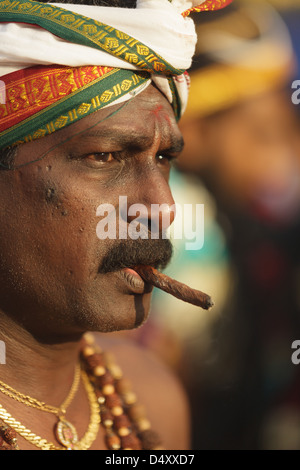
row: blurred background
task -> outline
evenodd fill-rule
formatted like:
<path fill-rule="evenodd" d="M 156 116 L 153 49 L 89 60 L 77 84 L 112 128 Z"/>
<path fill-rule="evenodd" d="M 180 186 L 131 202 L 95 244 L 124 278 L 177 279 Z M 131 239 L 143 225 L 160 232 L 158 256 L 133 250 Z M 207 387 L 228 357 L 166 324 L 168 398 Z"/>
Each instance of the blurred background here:
<path fill-rule="evenodd" d="M 194 448 L 225 449 L 300 449 L 300 369 L 291 362 L 292 342 L 300 337 L 299 269 L 300 187 L 300 125 L 298 108 L 291 103 L 291 83 L 299 77 L 298 58 L 300 39 L 300 26 L 299 5 L 284 2 L 284 10 L 263 1 L 235 1 L 232 7 L 217 14 L 195 19 L 198 23 L 198 48 L 191 74 L 192 80 L 189 108 L 181 125 L 186 142 L 186 148 L 179 167 L 186 176 L 193 175 L 211 196 L 214 207 L 214 219 L 223 233 L 228 270 L 222 283 L 227 295 L 219 305 L 219 316 L 207 330 L 208 346 L 201 359 L 191 351 L 194 361 L 187 373 L 183 372 L 192 403 Z M 220 261 L 215 259 L 217 269 Z"/>
<path fill-rule="evenodd" d="M 187 284 L 211 294 L 216 306 L 208 313 L 155 290 L 151 317 L 146 326 L 134 333 L 135 339 L 158 354 L 181 378 L 190 398 L 192 418 L 192 449 L 300 449 L 300 366 L 292 363 L 292 342 L 300 338 L 300 106 L 292 105 L 292 82 L 300 77 L 300 1 L 235 0 L 231 6 L 218 12 L 206 12 L 193 17 L 197 24 L 198 44 L 191 72 L 191 89 L 188 107 L 180 125 L 186 144 L 184 152 L 171 176 L 171 182 L 176 204 L 204 204 L 205 235 L 203 248 L 196 251 L 186 251 L 185 240 L 174 240 L 174 257 L 166 273 Z"/>

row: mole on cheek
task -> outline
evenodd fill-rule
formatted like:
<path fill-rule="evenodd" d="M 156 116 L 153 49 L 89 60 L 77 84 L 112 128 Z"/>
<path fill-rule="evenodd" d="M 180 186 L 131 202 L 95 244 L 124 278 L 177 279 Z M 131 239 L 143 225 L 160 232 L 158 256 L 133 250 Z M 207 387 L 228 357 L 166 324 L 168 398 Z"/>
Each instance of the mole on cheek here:
<path fill-rule="evenodd" d="M 47 186 L 45 189 L 45 199 L 47 203 L 52 205 L 56 208 L 55 209 L 59 210 L 61 215 L 64 216 L 68 215 L 68 212 L 64 207 L 60 197 L 59 198 L 59 193 L 55 187 L 53 186 Z"/>
<path fill-rule="evenodd" d="M 56 199 L 57 201 L 56 191 L 57 190 L 53 187 L 47 187 L 45 193 L 45 198 L 46 202 L 51 203 L 53 203 Z"/>

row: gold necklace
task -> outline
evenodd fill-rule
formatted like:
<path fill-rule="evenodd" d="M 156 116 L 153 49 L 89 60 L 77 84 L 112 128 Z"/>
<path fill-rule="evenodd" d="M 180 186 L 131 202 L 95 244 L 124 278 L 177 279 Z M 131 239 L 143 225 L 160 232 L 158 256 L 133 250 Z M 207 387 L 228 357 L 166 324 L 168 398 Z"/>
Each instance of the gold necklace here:
<path fill-rule="evenodd" d="M 58 424 L 62 423 L 60 427 L 57 426 L 56 433 L 58 441 L 64 446 L 63 448 L 59 447 L 35 434 L 15 419 L 0 405 L 0 417 L 4 423 L 8 425 L 29 442 L 42 450 L 88 450 L 96 438 L 99 430 L 100 422 L 100 408 L 94 389 L 89 380 L 87 374 L 83 371 L 81 371 L 82 380 L 89 400 L 90 408 L 90 421 L 87 430 L 82 439 L 78 442 L 77 432 L 73 433 L 73 428 L 75 429 L 64 417 L 60 417 L 60 420 Z"/>
<path fill-rule="evenodd" d="M 18 391 L 14 389 L 0 380 L 0 392 L 22 403 L 35 408 L 51 413 L 58 415 L 65 414 L 67 408 L 73 399 L 76 392 L 78 388 L 80 379 L 80 363 L 76 364 L 75 372 L 73 382 L 70 391 L 68 395 L 64 401 L 59 407 L 55 407 L 47 404 L 27 395 L 25 395 Z"/>
<path fill-rule="evenodd" d="M 56 435 L 59 442 L 64 446 L 66 441 L 66 436 L 68 436 L 68 440 L 75 443 L 78 439 L 77 432 L 73 424 L 66 420 L 65 416 L 67 408 L 73 399 L 78 389 L 80 381 L 80 369 L 81 371 L 80 362 L 76 366 L 73 382 L 69 393 L 63 403 L 58 407 L 54 407 L 22 393 L 17 391 L 0 380 L 0 392 L 19 402 L 31 407 L 33 407 L 43 411 L 55 414 L 57 416 L 58 420 L 55 427 Z"/>

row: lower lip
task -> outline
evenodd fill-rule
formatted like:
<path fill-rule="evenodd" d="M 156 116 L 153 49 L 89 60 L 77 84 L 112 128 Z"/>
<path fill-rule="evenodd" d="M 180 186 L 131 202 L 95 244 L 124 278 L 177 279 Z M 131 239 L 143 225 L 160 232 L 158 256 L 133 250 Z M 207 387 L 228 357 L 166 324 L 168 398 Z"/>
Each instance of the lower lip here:
<path fill-rule="evenodd" d="M 132 292 L 138 294 L 142 294 L 150 292 L 152 290 L 152 286 L 148 285 L 141 277 L 136 271 L 130 268 L 125 268 L 120 271 L 119 272 L 123 279 L 124 280 L 131 291 Z M 150 289 L 148 288 L 151 287 Z"/>

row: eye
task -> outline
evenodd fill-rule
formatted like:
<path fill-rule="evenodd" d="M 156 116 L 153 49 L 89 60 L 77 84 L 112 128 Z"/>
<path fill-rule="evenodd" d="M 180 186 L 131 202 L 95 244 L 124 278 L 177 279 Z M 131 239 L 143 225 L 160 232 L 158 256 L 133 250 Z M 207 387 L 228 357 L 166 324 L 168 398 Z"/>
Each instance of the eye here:
<path fill-rule="evenodd" d="M 89 167 L 95 169 L 108 169 L 115 168 L 115 164 L 117 164 L 120 162 L 120 158 L 118 152 L 95 152 L 91 153 L 88 153 L 81 156 L 80 159 L 81 160 Z"/>
<path fill-rule="evenodd" d="M 156 161 L 161 165 L 169 166 L 174 159 L 175 158 L 167 155 L 159 154 L 157 155 L 156 156 Z"/>
<path fill-rule="evenodd" d="M 97 153 L 94 153 L 86 155 L 85 158 L 91 162 L 100 163 L 101 164 L 109 163 L 115 160 L 115 157 L 113 153 L 111 152 L 101 152 Z"/>

